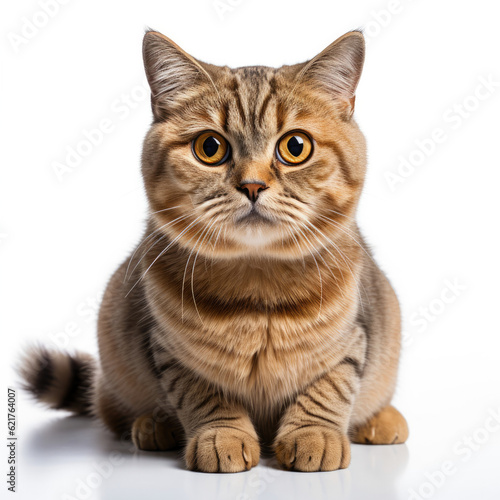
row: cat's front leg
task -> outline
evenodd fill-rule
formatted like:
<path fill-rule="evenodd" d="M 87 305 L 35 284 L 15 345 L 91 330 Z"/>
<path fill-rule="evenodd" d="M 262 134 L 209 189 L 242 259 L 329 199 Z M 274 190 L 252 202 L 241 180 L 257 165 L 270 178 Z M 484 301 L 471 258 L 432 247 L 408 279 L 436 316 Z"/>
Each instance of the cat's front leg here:
<path fill-rule="evenodd" d="M 226 397 L 205 381 L 197 376 L 182 369 L 172 368 L 163 377 L 163 384 L 170 402 L 175 409 L 186 435 L 185 461 L 188 469 L 205 472 L 238 472 L 250 469 L 259 462 L 260 450 L 257 434 L 247 412 L 242 405 Z"/>
<path fill-rule="evenodd" d="M 275 453 L 280 464 L 286 469 L 301 471 L 328 471 L 346 468 L 350 462 L 350 442 L 347 434 L 352 408 L 360 386 L 360 377 L 364 366 L 365 340 L 362 330 L 358 328 L 352 333 L 358 336 L 353 346 L 339 363 L 315 381 L 296 397 L 295 401 L 289 406 L 283 415 L 274 445 Z"/>

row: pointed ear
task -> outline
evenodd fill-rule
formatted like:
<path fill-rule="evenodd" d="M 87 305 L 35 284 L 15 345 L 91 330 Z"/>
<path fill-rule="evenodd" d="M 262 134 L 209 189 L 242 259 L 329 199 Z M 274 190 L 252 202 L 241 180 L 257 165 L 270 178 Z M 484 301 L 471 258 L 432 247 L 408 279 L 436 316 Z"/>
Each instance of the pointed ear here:
<path fill-rule="evenodd" d="M 143 57 L 146 75 L 151 89 L 151 97 L 153 113 L 156 120 L 163 120 L 168 113 L 169 109 L 180 95 L 199 83 L 212 81 L 210 76 L 198 61 L 183 50 L 167 37 L 158 32 L 152 31 L 147 31 L 143 40 Z"/>
<path fill-rule="evenodd" d="M 307 83 L 327 92 L 333 97 L 341 101 L 344 109 L 346 118 L 350 118 L 354 110 L 355 93 L 362 71 L 365 53 L 365 44 L 363 34 L 357 30 L 347 33 L 335 41 L 305 65 L 297 78 L 307 81 Z"/>

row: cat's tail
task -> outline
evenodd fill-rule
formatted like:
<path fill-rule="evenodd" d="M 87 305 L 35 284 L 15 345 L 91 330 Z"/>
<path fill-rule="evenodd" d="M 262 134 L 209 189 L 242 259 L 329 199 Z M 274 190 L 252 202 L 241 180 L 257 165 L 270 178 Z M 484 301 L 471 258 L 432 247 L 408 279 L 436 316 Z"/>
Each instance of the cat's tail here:
<path fill-rule="evenodd" d="M 40 402 L 53 409 L 62 409 L 83 415 L 90 415 L 92 406 L 92 393 L 96 371 L 96 364 L 92 356 L 85 353 L 76 352 L 71 354 L 56 350 L 50 350 L 42 346 L 31 346 L 24 353 L 17 369 L 22 378 L 24 389 L 30 393 Z"/>

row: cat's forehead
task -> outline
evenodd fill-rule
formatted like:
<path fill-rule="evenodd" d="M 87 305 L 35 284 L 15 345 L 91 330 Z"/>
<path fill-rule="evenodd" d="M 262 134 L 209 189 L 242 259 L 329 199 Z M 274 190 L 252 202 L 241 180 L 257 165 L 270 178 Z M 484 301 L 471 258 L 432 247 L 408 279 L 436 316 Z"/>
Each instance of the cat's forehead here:
<path fill-rule="evenodd" d="M 285 111 L 280 104 L 286 94 L 287 85 L 281 74 L 279 69 L 262 66 L 249 66 L 232 69 L 227 68 L 218 85 L 221 92 L 221 109 L 220 115 L 224 132 L 237 138 L 244 152 L 246 143 L 252 146 L 253 151 L 259 143 L 264 147 L 269 137 L 275 135 L 282 126 Z"/>
<path fill-rule="evenodd" d="M 249 95 L 256 96 L 260 90 L 269 89 L 276 84 L 276 74 L 278 70 L 275 68 L 263 66 L 244 66 L 246 67 L 241 67 L 229 69 L 228 73 L 229 85 L 234 84 L 235 83 L 241 87 L 241 90 Z"/>

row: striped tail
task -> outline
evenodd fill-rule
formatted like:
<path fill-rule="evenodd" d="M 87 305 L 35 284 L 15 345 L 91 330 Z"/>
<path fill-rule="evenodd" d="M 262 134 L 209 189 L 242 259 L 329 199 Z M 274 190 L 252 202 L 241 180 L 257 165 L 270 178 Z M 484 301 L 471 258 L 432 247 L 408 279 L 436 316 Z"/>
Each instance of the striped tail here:
<path fill-rule="evenodd" d="M 24 389 L 31 393 L 37 400 L 51 408 L 68 410 L 77 414 L 86 415 L 91 414 L 91 397 L 96 367 L 94 359 L 88 354 L 78 352 L 71 354 L 55 350 L 49 350 L 44 347 L 37 346 L 28 348 L 21 361 L 18 371 L 24 381 Z"/>

